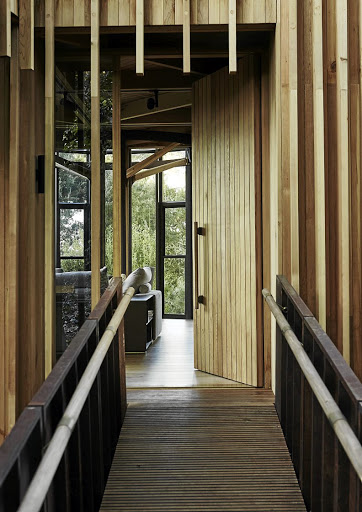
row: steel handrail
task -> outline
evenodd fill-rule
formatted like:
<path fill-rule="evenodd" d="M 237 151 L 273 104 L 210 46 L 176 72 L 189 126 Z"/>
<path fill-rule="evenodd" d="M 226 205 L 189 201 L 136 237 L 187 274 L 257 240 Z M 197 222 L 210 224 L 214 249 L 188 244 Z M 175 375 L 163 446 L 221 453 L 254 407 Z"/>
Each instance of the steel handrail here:
<path fill-rule="evenodd" d="M 336 435 L 361 482 L 362 482 L 362 447 L 360 443 L 338 405 L 333 398 L 317 371 L 291 327 L 271 294 L 267 289 L 262 289 L 263 296 L 269 307 L 280 329 L 295 357 L 302 371 Z"/>
<path fill-rule="evenodd" d="M 38 512 L 41 508 L 69 441 L 91 389 L 110 346 L 123 318 L 131 299 L 136 291 L 133 287 L 129 287 L 124 295 L 112 317 L 83 374 L 61 419 L 57 427 L 45 453 L 21 503 L 18 512 Z"/>

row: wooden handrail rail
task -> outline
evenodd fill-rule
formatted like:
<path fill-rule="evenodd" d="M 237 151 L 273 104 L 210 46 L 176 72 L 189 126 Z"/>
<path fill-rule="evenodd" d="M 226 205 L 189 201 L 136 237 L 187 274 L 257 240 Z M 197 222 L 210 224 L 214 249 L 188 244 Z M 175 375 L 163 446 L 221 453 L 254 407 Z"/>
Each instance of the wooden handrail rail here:
<path fill-rule="evenodd" d="M 40 510 L 45 499 L 53 479 L 84 405 L 114 337 L 117 332 L 131 299 L 135 292 L 134 288 L 130 286 L 124 295 L 106 329 L 85 370 L 61 419 L 35 474 L 20 506 L 17 512 L 36 512 Z"/>
<path fill-rule="evenodd" d="M 263 289 L 262 293 L 279 327 L 311 388 L 344 450 L 349 460 L 356 472 L 362 483 L 362 447 L 358 439 L 351 428 L 345 417 L 321 378 L 294 332 L 271 294 L 267 289 Z"/>

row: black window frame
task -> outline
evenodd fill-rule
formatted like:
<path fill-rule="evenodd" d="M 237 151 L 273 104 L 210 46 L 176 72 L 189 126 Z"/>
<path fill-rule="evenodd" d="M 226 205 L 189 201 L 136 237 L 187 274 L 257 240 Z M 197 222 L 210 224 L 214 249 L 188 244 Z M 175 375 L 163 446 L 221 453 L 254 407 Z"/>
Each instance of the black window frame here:
<path fill-rule="evenodd" d="M 192 204 L 191 159 L 191 148 L 185 148 L 188 162 L 185 167 L 186 187 L 186 196 L 185 201 L 163 201 L 162 185 L 163 181 L 163 172 L 155 175 L 156 240 L 156 288 L 162 292 L 162 318 L 187 319 L 192 319 L 193 315 L 192 292 L 193 294 L 192 273 Z M 181 258 L 185 259 L 185 314 L 171 314 L 165 313 L 164 276 L 164 260 L 168 258 Z M 182 207 L 186 208 L 186 255 L 165 255 L 165 209 L 170 208 L 179 208 Z M 129 233 L 130 261 L 130 268 L 132 268 L 132 189 L 130 186 L 129 209 L 130 228 Z M 144 149 L 129 149 L 129 159 L 130 165 L 133 165 L 132 154 L 145 153 L 154 153 L 156 150 Z M 160 166 L 166 160 L 159 160 Z"/>

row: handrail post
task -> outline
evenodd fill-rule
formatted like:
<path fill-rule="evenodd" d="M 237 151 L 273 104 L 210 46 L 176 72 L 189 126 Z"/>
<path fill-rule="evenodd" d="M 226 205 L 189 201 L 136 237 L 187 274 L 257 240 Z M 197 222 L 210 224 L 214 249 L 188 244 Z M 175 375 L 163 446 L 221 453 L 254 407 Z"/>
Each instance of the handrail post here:
<path fill-rule="evenodd" d="M 335 500 L 343 504 L 344 510 L 358 510 L 360 497 L 359 491 L 362 480 L 362 450 L 356 418 L 360 413 L 358 406 L 362 398 L 362 385 L 300 297 L 283 276 L 277 276 L 277 304 L 268 290 L 263 290 L 263 295 L 277 322 L 278 335 L 280 342 L 278 350 L 280 381 L 276 389 L 276 405 L 307 508 L 315 510 L 321 505 L 333 509 Z M 287 384 L 285 371 L 292 370 L 291 383 Z M 288 352 L 288 369 L 283 363 Z M 302 344 L 295 333 L 294 328 L 302 338 Z M 292 401 L 292 413 L 286 405 Z M 338 493 L 333 493 L 338 481 Z M 286 386 L 284 393 L 284 405 L 282 387 Z"/>
<path fill-rule="evenodd" d="M 20 506 L 17 512 L 38 512 L 41 508 L 68 443 L 86 401 L 113 339 L 116 334 L 131 299 L 136 291 L 133 287 L 129 287 L 124 295 L 95 350 L 61 419 L 42 459 Z"/>

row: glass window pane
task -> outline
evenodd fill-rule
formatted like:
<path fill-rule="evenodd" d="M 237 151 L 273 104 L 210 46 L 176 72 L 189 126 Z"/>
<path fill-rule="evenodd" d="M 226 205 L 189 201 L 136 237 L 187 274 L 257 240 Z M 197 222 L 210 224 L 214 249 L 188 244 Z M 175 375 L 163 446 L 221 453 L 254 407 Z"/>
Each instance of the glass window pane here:
<path fill-rule="evenodd" d="M 110 275 L 113 275 L 113 170 L 105 170 L 105 265 L 107 266 L 107 270 Z"/>
<path fill-rule="evenodd" d="M 60 257 L 69 256 L 73 256 L 84 257 L 84 209 L 60 209 Z"/>
<path fill-rule="evenodd" d="M 65 160 L 67 160 L 70 162 L 75 162 L 86 163 L 88 159 L 88 157 L 87 153 L 83 152 L 69 152 L 63 153 L 65 152 L 59 152 L 59 156 Z"/>
<path fill-rule="evenodd" d="M 145 266 L 156 266 L 156 202 L 155 175 L 135 182 L 132 188 L 132 269 Z"/>
<path fill-rule="evenodd" d="M 164 259 L 164 310 L 165 314 L 178 314 L 182 315 L 185 314 L 185 259 L 172 258 L 172 259 Z"/>
<path fill-rule="evenodd" d="M 135 153 L 134 154 L 132 150 L 131 160 L 132 158 L 132 164 L 139 162 L 141 162 L 153 154 L 153 152 L 149 152 Z"/>
<path fill-rule="evenodd" d="M 186 208 L 179 207 L 181 208 L 165 208 L 165 255 L 186 255 Z"/>
<path fill-rule="evenodd" d="M 184 150 L 179 150 L 177 151 L 171 151 L 165 154 L 162 158 L 162 160 L 167 160 L 165 161 L 174 160 L 182 159 L 186 157 L 186 151 Z"/>
<path fill-rule="evenodd" d="M 78 288 L 76 278 L 72 281 L 65 285 L 57 287 L 56 302 L 57 328 L 57 340 L 59 348 L 61 344 L 68 345 L 74 337 L 90 313 L 91 309 L 91 288 Z"/>
<path fill-rule="evenodd" d="M 56 162 L 66 168 L 57 169 L 58 182 L 59 186 L 57 196 L 59 203 L 79 203 L 86 204 L 90 202 L 90 190 L 91 168 L 90 163 L 91 125 L 90 71 L 62 69 L 62 63 L 58 62 L 55 83 L 55 124 L 56 134 L 55 138 Z M 58 262 L 64 272 L 57 271 L 56 278 L 56 352 L 58 358 L 70 342 L 89 314 L 91 305 L 90 273 L 86 279 L 81 271 L 89 270 L 90 254 L 90 229 L 89 214 L 81 208 L 74 206 L 70 209 L 60 206 L 58 222 L 59 255 Z M 107 142 L 103 136 L 102 142 L 104 149 L 108 149 Z M 87 247 L 84 246 L 84 238 L 87 238 Z M 100 110 L 104 110 L 103 104 Z"/>
<path fill-rule="evenodd" d="M 167 202 L 174 201 L 186 201 L 186 167 L 176 167 L 171 169 L 167 170 L 162 173 L 163 177 L 163 201 Z"/>
<path fill-rule="evenodd" d="M 64 272 L 73 272 L 84 271 L 84 259 L 61 259 L 61 268 L 62 268 Z"/>
<path fill-rule="evenodd" d="M 89 180 L 83 176 L 80 175 L 74 172 L 68 171 L 62 169 L 58 169 L 58 186 L 59 202 L 64 203 L 88 203 L 89 187 Z"/>

